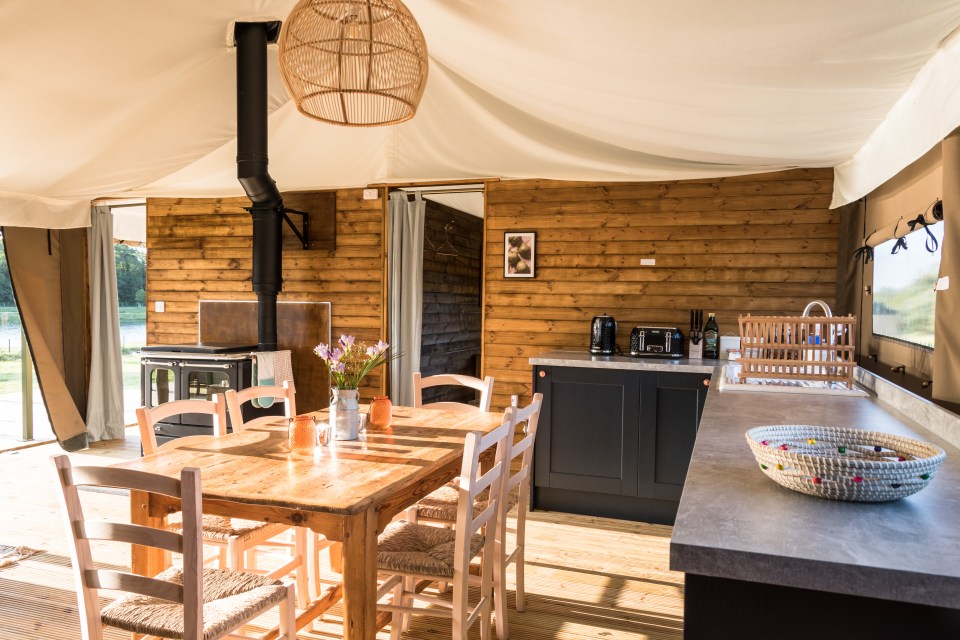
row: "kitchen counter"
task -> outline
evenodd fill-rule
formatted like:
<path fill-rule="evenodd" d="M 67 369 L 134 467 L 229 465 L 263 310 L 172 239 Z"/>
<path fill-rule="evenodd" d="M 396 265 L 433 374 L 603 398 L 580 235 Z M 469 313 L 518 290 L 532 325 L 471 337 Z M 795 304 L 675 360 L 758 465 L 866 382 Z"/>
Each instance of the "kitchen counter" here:
<path fill-rule="evenodd" d="M 580 351 L 570 350 L 558 350 L 544 353 L 529 359 L 530 364 L 535 365 L 624 370 L 659 371 L 672 371 L 696 373 L 713 373 L 727 361 L 704 359 L 645 357 L 637 357 L 622 355 L 602 356 L 592 355 L 585 349 Z"/>
<path fill-rule="evenodd" d="M 939 637 L 944 628 L 953 633 L 960 619 L 960 450 L 949 441 L 957 442 L 960 424 L 955 417 L 914 396 L 892 403 L 915 416 L 942 413 L 935 434 L 877 397 L 790 396 L 782 394 L 744 394 L 720 392 L 714 384 L 708 393 L 672 535 L 670 569 L 687 572 L 687 638 L 758 637 L 742 626 L 775 602 L 792 603 L 783 616 L 815 621 L 831 597 L 840 611 L 874 611 L 878 636 L 859 628 L 860 637 L 890 637 L 894 601 L 920 607 L 904 614 L 927 622 L 936 617 L 947 627 L 934 626 L 926 637 Z M 883 503 L 853 503 L 827 500 L 804 495 L 779 486 L 761 473 L 743 435 L 750 427 L 774 424 L 810 424 L 884 431 L 925 440 L 942 446 L 948 455 L 940 471 L 925 489 L 904 499 Z M 715 626 L 723 610 L 731 628 L 727 634 Z M 812 626 L 806 631 L 776 637 L 800 637 L 818 627 Z M 729 615 L 738 602 L 744 616 Z M 784 597 L 763 601 L 769 593 L 781 593 Z M 923 405 L 923 412 L 910 410 L 910 403 Z M 916 627 L 909 637 L 923 637 Z"/>

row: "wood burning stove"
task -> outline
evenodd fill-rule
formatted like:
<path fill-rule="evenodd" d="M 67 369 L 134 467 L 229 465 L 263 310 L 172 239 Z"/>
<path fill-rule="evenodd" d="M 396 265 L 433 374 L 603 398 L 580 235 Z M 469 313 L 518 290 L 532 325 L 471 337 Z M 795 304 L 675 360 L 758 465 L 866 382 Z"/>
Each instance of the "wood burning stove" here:
<path fill-rule="evenodd" d="M 257 345 L 235 345 L 200 343 L 175 345 L 150 345 L 141 349 L 141 405 L 151 408 L 170 401 L 182 399 L 197 399 L 210 400 L 229 389 L 241 390 L 252 385 L 252 367 Z M 158 423 L 155 427 L 158 446 L 177 437 L 195 435 L 212 435 L 212 417 L 204 414 L 183 414 Z M 277 403 L 268 409 L 259 409 L 247 404 L 243 407 L 244 422 L 263 415 L 283 415 L 283 403 Z M 228 431 L 232 429 L 228 417 Z"/>

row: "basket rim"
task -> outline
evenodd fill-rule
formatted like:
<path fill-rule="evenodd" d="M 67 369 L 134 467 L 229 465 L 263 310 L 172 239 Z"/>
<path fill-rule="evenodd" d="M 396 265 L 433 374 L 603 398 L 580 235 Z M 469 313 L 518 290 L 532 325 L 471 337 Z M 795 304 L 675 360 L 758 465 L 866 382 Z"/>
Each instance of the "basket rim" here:
<path fill-rule="evenodd" d="M 903 467 L 905 463 L 915 462 L 925 463 L 942 462 L 947 455 L 941 446 L 926 441 L 887 432 L 871 431 L 848 427 L 831 427 L 819 425 L 766 425 L 750 428 L 744 434 L 754 451 L 769 451 L 773 455 L 798 462 L 815 460 L 865 468 Z M 775 449 L 762 444 L 757 434 L 785 431 L 796 430 L 795 437 L 805 437 L 803 429 L 815 430 L 820 434 L 825 431 L 836 436 L 854 436 L 864 440 L 873 439 L 891 439 L 929 451 L 927 455 L 914 457 L 914 460 L 907 461 L 885 460 L 869 460 L 823 456 L 810 453 L 800 453 L 787 450 Z M 855 442 L 851 444 L 862 444 Z"/>

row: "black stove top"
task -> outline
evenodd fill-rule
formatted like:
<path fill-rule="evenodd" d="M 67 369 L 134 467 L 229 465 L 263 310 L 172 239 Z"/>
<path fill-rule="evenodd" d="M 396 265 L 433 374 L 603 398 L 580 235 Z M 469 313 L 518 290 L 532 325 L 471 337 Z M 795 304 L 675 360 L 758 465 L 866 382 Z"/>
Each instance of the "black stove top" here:
<path fill-rule="evenodd" d="M 142 347 L 141 351 L 145 352 L 188 353 L 213 354 L 221 354 L 257 351 L 258 345 L 231 344 L 221 343 L 200 342 L 200 343 L 177 344 L 171 345 L 150 345 Z"/>

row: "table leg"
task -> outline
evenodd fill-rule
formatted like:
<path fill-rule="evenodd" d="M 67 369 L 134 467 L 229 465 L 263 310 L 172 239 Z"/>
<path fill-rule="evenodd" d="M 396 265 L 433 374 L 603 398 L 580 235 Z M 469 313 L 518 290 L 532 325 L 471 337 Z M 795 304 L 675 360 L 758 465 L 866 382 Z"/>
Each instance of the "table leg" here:
<path fill-rule="evenodd" d="M 374 640 L 377 631 L 376 622 L 376 561 L 377 547 L 376 514 L 372 509 L 344 518 L 343 560 L 344 640 Z"/>
<path fill-rule="evenodd" d="M 169 552 L 156 548 L 133 545 L 131 552 L 131 569 L 133 573 L 145 576 L 154 576 L 168 567 L 171 561 Z M 149 515 L 149 505 L 150 493 L 138 491 L 130 491 L 131 523 L 159 528 L 163 527 L 165 518 L 154 517 Z"/>

